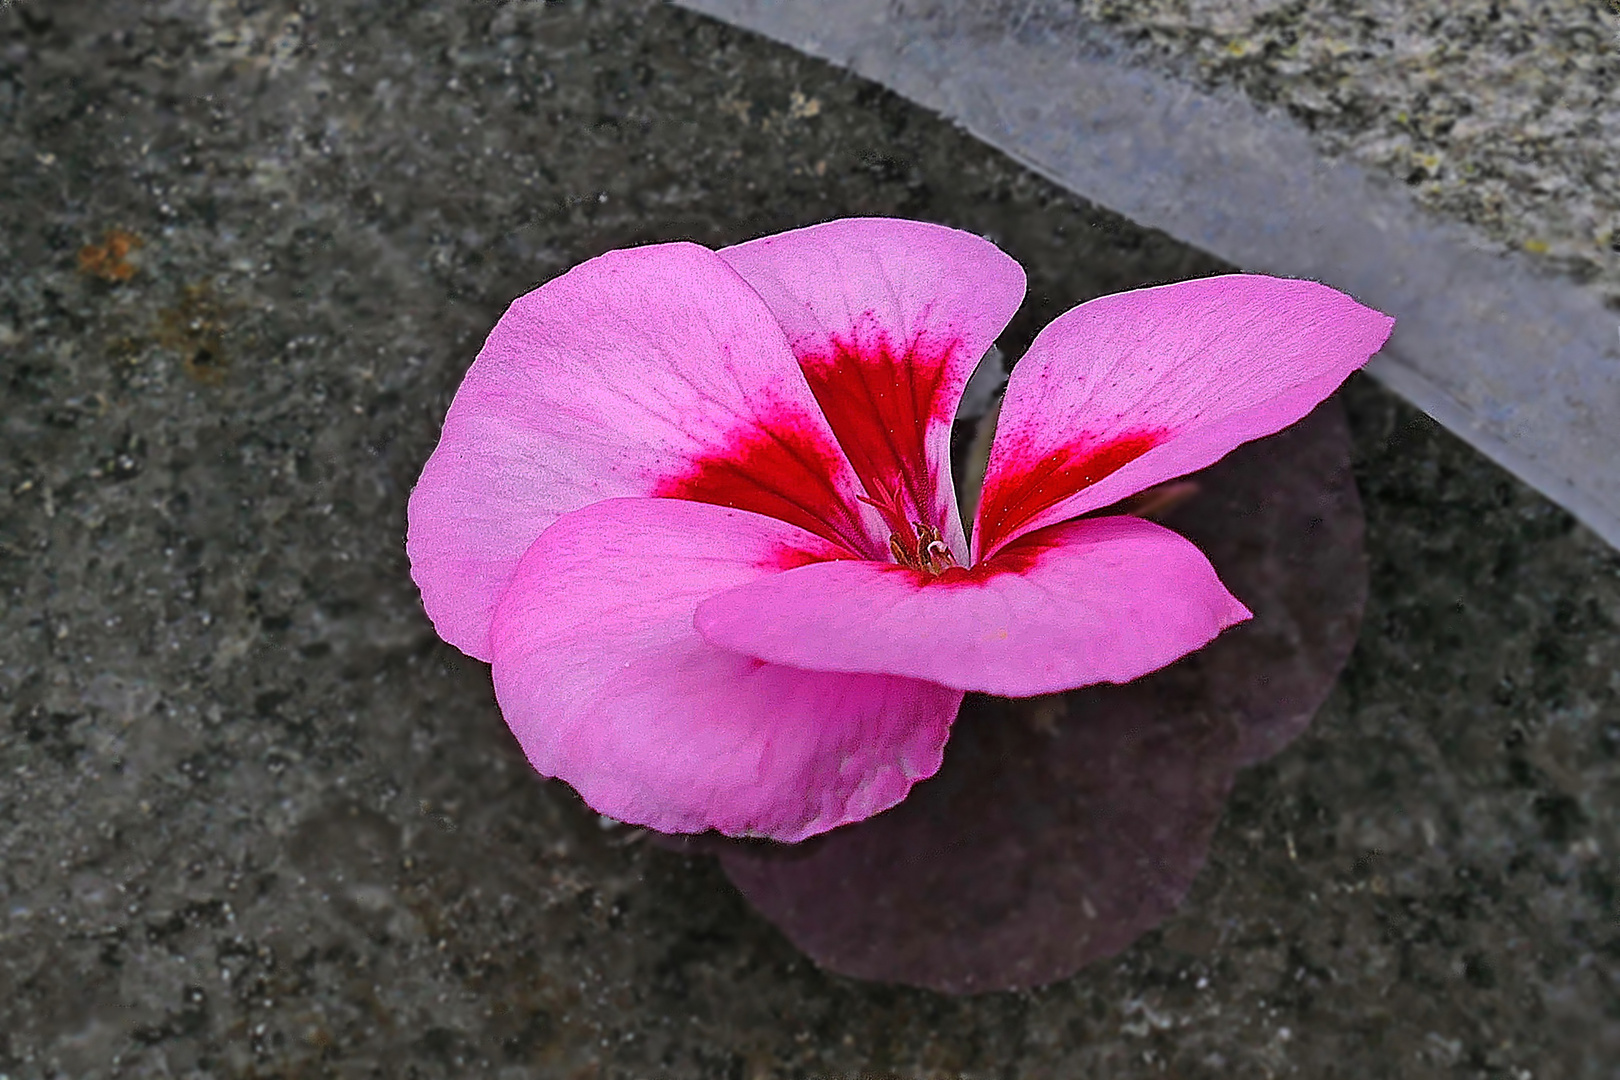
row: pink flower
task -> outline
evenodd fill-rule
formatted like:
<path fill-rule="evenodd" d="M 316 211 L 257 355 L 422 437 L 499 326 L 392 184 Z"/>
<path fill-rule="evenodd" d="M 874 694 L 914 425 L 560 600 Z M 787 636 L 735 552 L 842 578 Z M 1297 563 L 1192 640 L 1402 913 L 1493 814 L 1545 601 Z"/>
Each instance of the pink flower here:
<path fill-rule="evenodd" d="M 1073 308 L 1043 331 L 1011 374 L 970 545 L 960 521 L 947 458 L 952 416 L 970 372 L 1021 303 L 1026 279 L 1018 263 L 981 238 L 928 223 L 851 218 L 714 251 L 685 242 L 614 251 L 574 268 L 513 303 L 464 379 L 409 504 L 408 556 L 428 614 L 445 640 L 491 664 L 497 700 L 535 769 L 568 782 L 600 813 L 660 830 L 799 839 L 888 809 L 937 768 L 964 691 L 1021 697 L 1140 677 L 1200 647 L 1250 613 L 1226 591 L 1202 553 L 1176 533 L 1134 516 L 1080 517 L 1214 462 L 1237 445 L 1297 422 L 1383 344 L 1393 321 L 1316 282 L 1233 274 L 1104 297 Z"/>

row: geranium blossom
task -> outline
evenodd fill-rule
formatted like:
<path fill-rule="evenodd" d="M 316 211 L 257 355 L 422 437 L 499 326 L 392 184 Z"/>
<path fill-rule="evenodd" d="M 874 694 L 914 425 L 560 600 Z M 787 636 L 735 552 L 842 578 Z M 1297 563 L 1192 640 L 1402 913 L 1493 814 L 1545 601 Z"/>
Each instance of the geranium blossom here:
<path fill-rule="evenodd" d="M 718 250 L 680 242 L 609 252 L 554 279 L 512 304 L 465 377 L 410 502 L 408 552 L 427 612 L 443 638 L 490 665 L 501 710 L 537 771 L 567 781 L 600 813 L 660 830 L 798 839 L 886 810 L 936 769 L 964 692 L 1030 696 L 1144 675 L 1203 645 L 1249 614 L 1190 541 L 1141 517 L 1092 515 L 1139 491 L 1208 466 L 1236 446 L 1298 421 L 1383 344 L 1393 321 L 1318 283 L 1234 274 L 1108 296 L 1077 306 L 1045 328 L 1011 373 L 970 539 L 960 520 L 947 457 L 952 419 L 969 374 L 1021 303 L 1026 279 L 1017 263 L 984 239 L 935 224 L 852 218 Z"/>

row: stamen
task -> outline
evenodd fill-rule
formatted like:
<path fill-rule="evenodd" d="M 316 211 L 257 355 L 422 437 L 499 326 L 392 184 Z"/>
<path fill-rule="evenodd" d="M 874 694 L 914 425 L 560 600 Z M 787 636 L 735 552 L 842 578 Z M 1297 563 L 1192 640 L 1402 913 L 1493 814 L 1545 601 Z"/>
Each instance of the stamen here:
<path fill-rule="evenodd" d="M 890 534 L 890 548 L 897 562 L 914 570 L 923 571 L 935 577 L 956 564 L 954 557 L 943 540 L 938 528 L 915 521 L 910 525 L 915 534 L 915 540 L 909 543 L 901 540 L 898 534 Z"/>
<path fill-rule="evenodd" d="M 889 540 L 891 552 L 897 562 L 915 569 L 920 568 L 906 547 L 895 534 L 891 534 Z"/>

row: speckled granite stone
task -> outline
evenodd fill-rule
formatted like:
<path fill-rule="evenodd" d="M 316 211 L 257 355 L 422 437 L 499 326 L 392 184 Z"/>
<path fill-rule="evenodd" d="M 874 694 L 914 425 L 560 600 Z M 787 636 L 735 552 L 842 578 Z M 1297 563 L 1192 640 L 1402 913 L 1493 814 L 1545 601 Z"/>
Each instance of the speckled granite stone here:
<path fill-rule="evenodd" d="M 1498 243 L 1542 256 L 1556 268 L 1598 285 L 1613 306 L 1620 307 L 1620 67 L 1620 7 L 1610 0 L 1074 0 L 1077 9 L 1132 41 L 1142 62 L 1164 66 L 1209 85 L 1229 85 L 1307 125 L 1322 150 L 1403 180 L 1422 205 L 1479 227 Z"/>
<path fill-rule="evenodd" d="M 1243 775 L 1185 910 L 1112 961 L 1040 991 L 956 999 L 820 974 L 738 899 L 717 869 L 602 827 L 568 790 L 533 777 L 493 708 L 486 669 L 436 641 L 419 609 L 402 554 L 403 500 L 479 339 L 513 296 L 579 260 L 623 243 L 686 236 L 716 244 L 844 213 L 920 215 L 988 233 L 1030 268 L 1032 297 L 1001 344 L 1016 357 L 1038 327 L 1080 297 L 1223 269 L 1216 261 L 1078 202 L 893 96 L 782 49 L 652 3 L 580 4 L 55 0 L 0 12 L 0 797 L 0 1074 L 11 1080 L 130 1077 L 1261 1077 L 1612 1077 L 1619 1050 L 1620 560 L 1551 506 L 1365 381 L 1347 394 L 1367 515 L 1373 591 L 1356 657 L 1314 728 L 1274 761 Z"/>

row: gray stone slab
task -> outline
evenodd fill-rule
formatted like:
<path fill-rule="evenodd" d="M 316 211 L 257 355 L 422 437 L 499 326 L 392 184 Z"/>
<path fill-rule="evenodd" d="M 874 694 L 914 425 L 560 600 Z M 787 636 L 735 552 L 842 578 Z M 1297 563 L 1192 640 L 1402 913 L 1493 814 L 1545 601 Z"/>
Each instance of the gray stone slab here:
<path fill-rule="evenodd" d="M 1103 26 L 1129 50 L 1130 60 L 1210 88 L 1232 88 L 1262 108 L 1291 118 L 1306 130 L 1317 149 L 1398 181 L 1422 207 L 1473 225 L 1499 249 L 1523 251 L 1544 268 L 1561 270 L 1597 287 L 1613 306 L 1620 301 L 1620 163 L 1620 8 L 1585 0 L 1178 0 L 1067 0 L 1074 10 Z"/>
<path fill-rule="evenodd" d="M 1620 1051 L 1620 863 L 1620 557 L 1561 511 L 1366 378 L 1346 388 L 1372 580 L 1364 629 L 1340 684 L 1306 734 L 1266 764 L 1241 773 L 1185 906 L 1116 958 L 1042 990 L 958 998 L 837 977 L 817 968 L 744 902 L 712 863 L 659 851 L 630 829 L 607 828 L 565 787 L 536 778 L 494 707 L 488 670 L 435 639 L 402 554 L 406 498 L 478 342 L 513 297 L 604 249 L 683 236 L 717 246 L 835 216 L 911 215 L 991 235 L 1030 271 L 1030 300 L 1001 342 L 1016 357 L 1039 327 L 1081 298 L 1225 268 L 1214 258 L 1088 204 L 915 105 L 790 48 L 651 0 L 561 4 L 346 0 L 28 0 L 0 12 L 0 749 L 0 1074 L 14 1080 L 329 1078 L 684 1080 L 876 1076 L 997 1078 L 1522 1077 L 1612 1080 Z M 112 229 L 144 241 L 117 258 Z"/>
<path fill-rule="evenodd" d="M 981 4 L 960 0 L 833 0 L 809 5 L 770 0 L 679 0 L 686 6 L 776 38 L 877 81 L 955 121 L 1032 169 L 1099 203 L 1249 269 L 1324 280 L 1400 317 L 1396 334 L 1370 371 L 1483 452 L 1561 503 L 1613 545 L 1620 540 L 1620 365 L 1620 316 L 1605 307 L 1597 285 L 1582 285 L 1521 254 L 1503 252 L 1488 231 L 1421 208 L 1403 184 L 1344 159 L 1326 156 L 1304 128 L 1259 108 L 1240 92 L 1203 86 L 1146 63 L 1072 3 L 1054 0 Z M 1536 84 L 1506 84 L 1502 94 L 1537 95 Z"/>

